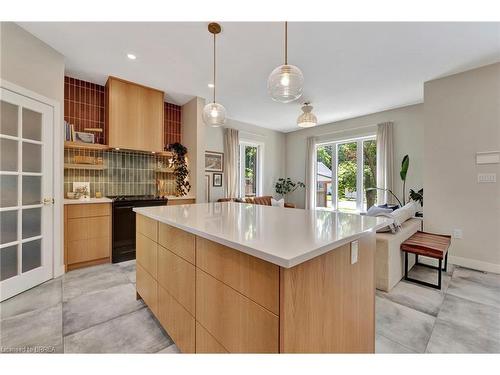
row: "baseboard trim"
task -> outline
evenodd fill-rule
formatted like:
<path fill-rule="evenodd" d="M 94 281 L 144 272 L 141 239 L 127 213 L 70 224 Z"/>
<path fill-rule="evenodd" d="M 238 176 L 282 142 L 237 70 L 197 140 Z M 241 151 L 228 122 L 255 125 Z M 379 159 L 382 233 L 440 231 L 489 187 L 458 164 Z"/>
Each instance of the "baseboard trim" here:
<path fill-rule="evenodd" d="M 449 255 L 448 259 L 448 263 L 459 266 L 476 270 L 493 273 L 500 274 L 500 264 L 496 264 L 492 263 L 475 260 L 473 259 L 454 256 Z M 419 256 L 419 263 L 430 265 L 437 266 L 437 261 L 434 259 L 422 256 Z"/>
<path fill-rule="evenodd" d="M 485 262 L 468 258 L 459 257 L 449 255 L 449 262 L 455 265 L 477 270 L 494 273 L 500 274 L 500 264 Z"/>

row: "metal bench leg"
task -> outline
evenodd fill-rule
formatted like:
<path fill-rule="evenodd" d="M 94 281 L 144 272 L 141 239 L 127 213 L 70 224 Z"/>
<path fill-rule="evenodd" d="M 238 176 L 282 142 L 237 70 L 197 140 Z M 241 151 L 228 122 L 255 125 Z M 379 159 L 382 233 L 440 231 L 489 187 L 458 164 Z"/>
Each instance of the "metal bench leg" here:
<path fill-rule="evenodd" d="M 404 260 L 405 268 L 405 272 L 404 277 L 406 281 L 408 278 L 408 253 L 406 252 L 404 252 L 405 255 Z"/>
<path fill-rule="evenodd" d="M 441 289 L 442 279 L 442 261 L 443 260 L 439 259 L 439 263 L 438 278 L 438 289 Z"/>
<path fill-rule="evenodd" d="M 419 265 L 418 258 L 418 254 L 415 254 L 415 265 Z"/>
<path fill-rule="evenodd" d="M 443 269 L 446 273 L 447 271 L 448 255 L 448 253 L 446 253 L 444 263 L 444 269 Z"/>

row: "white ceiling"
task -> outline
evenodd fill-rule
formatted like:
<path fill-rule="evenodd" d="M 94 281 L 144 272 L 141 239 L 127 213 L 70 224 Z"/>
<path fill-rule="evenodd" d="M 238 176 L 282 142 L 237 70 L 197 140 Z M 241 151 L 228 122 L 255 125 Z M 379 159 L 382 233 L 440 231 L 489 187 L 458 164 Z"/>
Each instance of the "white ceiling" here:
<path fill-rule="evenodd" d="M 320 124 L 341 120 L 423 101 L 423 85 L 425 81 L 495 62 L 500 60 L 500 23 L 289 23 L 289 63 L 296 65 L 302 70 L 305 78 L 304 95 L 298 102 L 283 104 L 272 101 L 267 92 L 266 84 L 269 73 L 283 61 L 283 23 L 221 22 L 223 30 L 218 39 L 218 60 L 217 101 L 224 105 L 230 118 L 281 131 L 298 130 L 295 121 L 300 112 L 300 104 L 306 100 L 311 101 Z M 69 76 L 104 84 L 109 74 L 164 90 L 168 101 L 183 104 L 194 96 L 211 98 L 211 90 L 206 85 L 211 82 L 212 56 L 212 41 L 205 22 L 127 23 L 19 23 L 24 28 L 66 56 L 66 71 Z M 135 61 L 127 60 L 126 53 L 138 55 Z"/>

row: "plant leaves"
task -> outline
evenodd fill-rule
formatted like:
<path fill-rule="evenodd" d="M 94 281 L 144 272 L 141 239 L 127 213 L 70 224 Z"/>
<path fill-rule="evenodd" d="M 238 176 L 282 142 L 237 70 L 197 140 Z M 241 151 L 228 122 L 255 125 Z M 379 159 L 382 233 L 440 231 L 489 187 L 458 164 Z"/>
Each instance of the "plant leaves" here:
<path fill-rule="evenodd" d="M 409 166 L 409 156 L 407 155 L 405 155 L 402 161 L 400 173 L 400 176 L 403 181 L 407 180 L 406 179 Z"/>

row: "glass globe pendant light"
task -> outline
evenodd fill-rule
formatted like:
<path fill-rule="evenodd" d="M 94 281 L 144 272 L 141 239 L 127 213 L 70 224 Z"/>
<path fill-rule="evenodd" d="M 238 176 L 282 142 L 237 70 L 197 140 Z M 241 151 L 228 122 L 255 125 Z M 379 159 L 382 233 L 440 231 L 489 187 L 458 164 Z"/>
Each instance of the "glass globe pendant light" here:
<path fill-rule="evenodd" d="M 303 112 L 297 119 L 297 124 L 299 127 L 306 128 L 312 127 L 317 125 L 317 118 L 312 112 L 313 107 L 308 103 L 303 103 L 305 104 L 301 107 Z"/>
<path fill-rule="evenodd" d="M 219 127 L 225 124 L 226 120 L 226 111 L 224 107 L 220 104 L 216 102 L 216 35 L 221 32 L 221 26 L 217 23 L 210 23 L 208 26 L 208 30 L 213 36 L 213 93 L 213 101 L 205 106 L 202 113 L 202 117 L 204 122 L 207 126 L 214 127 Z"/>
<path fill-rule="evenodd" d="M 291 102 L 301 97 L 302 93 L 304 79 L 302 73 L 298 67 L 288 64 L 287 55 L 287 22 L 285 22 L 285 54 L 284 64 L 274 69 L 267 80 L 268 91 L 273 100 L 283 103 Z"/>

